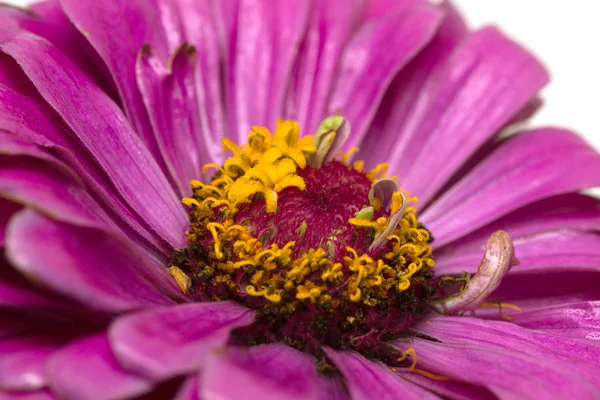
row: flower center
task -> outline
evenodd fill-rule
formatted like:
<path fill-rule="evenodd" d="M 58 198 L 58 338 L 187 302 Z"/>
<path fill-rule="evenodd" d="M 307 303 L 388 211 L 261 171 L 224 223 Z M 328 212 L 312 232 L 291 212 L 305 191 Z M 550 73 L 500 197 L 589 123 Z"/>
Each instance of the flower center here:
<path fill-rule="evenodd" d="M 348 132 L 348 123 L 340 117 L 331 117 L 324 121 L 315 136 L 300 138 L 298 124 L 292 121 L 279 121 L 273 135 L 263 127 L 254 127 L 248 136 L 248 145 L 238 146 L 224 138 L 224 146 L 233 153 L 222 166 L 206 165 L 218 169 L 210 183 L 192 182 L 195 195 L 182 201 L 190 207 L 189 247 L 175 252 L 169 267 L 183 291 L 201 301 L 235 300 L 257 311 L 257 319 L 253 325 L 237 332 L 237 340 L 248 344 L 282 341 L 315 355 L 322 346 L 355 349 L 364 353 L 378 351 L 386 340 L 400 335 L 423 313 L 427 303 L 436 290 L 431 284 L 433 261 L 429 244 L 431 237 L 428 231 L 418 223 L 413 206 L 408 208 L 409 196 L 401 191 L 395 179 L 385 176 L 386 165 L 380 165 L 374 171 L 363 172 L 363 162 L 347 163 L 350 154 L 335 154 Z"/>

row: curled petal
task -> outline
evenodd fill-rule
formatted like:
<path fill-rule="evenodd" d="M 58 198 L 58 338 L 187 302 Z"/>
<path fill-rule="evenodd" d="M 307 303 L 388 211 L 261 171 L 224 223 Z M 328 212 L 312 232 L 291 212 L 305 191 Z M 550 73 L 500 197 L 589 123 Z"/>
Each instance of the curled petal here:
<path fill-rule="evenodd" d="M 383 209 L 388 209 L 392 204 L 392 196 L 394 192 L 398 192 L 400 188 L 398 182 L 394 179 L 388 178 L 384 178 L 378 180 L 372 184 L 368 197 L 370 202 L 373 202 L 375 198 L 379 199 L 381 201 L 381 205 Z"/>
<path fill-rule="evenodd" d="M 334 158 L 337 152 L 350 135 L 350 124 L 346 119 L 340 116 L 331 116 L 324 120 L 319 127 L 314 139 L 313 144 L 317 149 L 316 153 L 312 154 L 308 161 L 311 166 L 315 168 L 320 168 L 323 163 L 330 161 Z"/>
<path fill-rule="evenodd" d="M 399 193 L 402 199 L 402 203 L 401 207 L 392 214 L 389 219 L 388 224 L 385 230 L 384 230 L 375 237 L 373 241 L 369 247 L 369 249 L 373 249 L 382 244 L 386 241 L 388 236 L 392 234 L 398 225 L 407 207 L 407 198 L 403 193 Z"/>
<path fill-rule="evenodd" d="M 488 240 L 484 257 L 479 267 L 477 272 L 469 281 L 461 292 L 455 295 L 449 296 L 432 303 L 433 308 L 440 313 L 451 314 L 463 311 L 471 311 L 476 310 L 493 291 L 498 287 L 504 276 L 510 269 L 514 265 L 518 263 L 516 259 L 512 241 L 507 233 L 503 231 L 497 231 Z"/>

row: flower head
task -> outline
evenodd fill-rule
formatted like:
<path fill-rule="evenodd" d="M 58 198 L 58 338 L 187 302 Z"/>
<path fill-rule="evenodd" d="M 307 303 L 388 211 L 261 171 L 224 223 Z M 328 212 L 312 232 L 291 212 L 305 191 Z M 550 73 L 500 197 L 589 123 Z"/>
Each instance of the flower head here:
<path fill-rule="evenodd" d="M 576 135 L 564 129 L 542 128 L 505 135 L 504 128 L 525 120 L 541 104 L 536 96 L 549 77 L 534 57 L 493 27 L 471 32 L 448 2 L 437 6 L 423 1 L 347 0 L 108 1 L 51 0 L 23 9 L 0 7 L 0 131 L 2 154 L 0 177 L 3 267 L 0 272 L 0 397 L 83 399 L 163 398 L 193 399 L 434 398 L 597 398 L 600 386 L 596 372 L 600 333 L 597 290 L 600 274 L 599 201 L 578 191 L 600 185 L 600 156 Z"/>

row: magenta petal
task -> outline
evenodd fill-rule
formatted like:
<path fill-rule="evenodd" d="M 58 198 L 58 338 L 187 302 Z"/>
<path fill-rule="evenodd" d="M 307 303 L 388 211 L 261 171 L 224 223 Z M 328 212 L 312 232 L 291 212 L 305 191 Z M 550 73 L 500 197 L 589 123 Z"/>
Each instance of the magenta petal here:
<path fill-rule="evenodd" d="M 399 135 L 407 142 L 405 146 L 398 147 L 390 157 L 390 172 L 403 178 L 403 187 L 420 199 L 423 205 L 427 204 L 433 196 L 471 155 L 511 119 L 541 88 L 548 80 L 548 75 L 538 61 L 524 49 L 506 38 L 495 28 L 487 28 L 473 34 L 460 45 L 449 58 L 430 78 L 416 100 L 416 104 Z"/>
<path fill-rule="evenodd" d="M 315 0 L 310 15 L 306 34 L 300 47 L 291 80 L 288 96 L 288 101 L 286 113 L 287 118 L 294 119 L 298 121 L 303 132 L 308 135 L 316 132 L 323 118 L 327 114 L 330 95 L 336 81 L 340 58 L 362 10 L 360 0 Z"/>
<path fill-rule="evenodd" d="M 6 253 L 10 262 L 25 275 L 59 293 L 77 300 L 90 308 L 112 312 L 120 312 L 149 306 L 169 304 L 173 302 L 154 285 L 170 278 L 151 263 L 137 249 L 121 238 L 114 237 L 97 230 L 75 226 L 49 219 L 30 210 L 24 210 L 12 218 L 7 234 Z M 156 279 L 151 283 L 147 280 L 152 278 Z"/>
<path fill-rule="evenodd" d="M 31 328 L 33 322 L 31 318 L 23 315 L 17 311 L 9 311 L 3 310 L 3 317 L 0 321 L 0 338 L 10 337 L 25 332 Z"/>
<path fill-rule="evenodd" d="M 0 400 L 58 400 L 55 396 L 47 390 L 42 390 L 27 392 L 17 392 L 19 391 L 11 392 L 0 392 Z"/>
<path fill-rule="evenodd" d="M 396 76 L 387 91 L 369 129 L 369 133 L 363 138 L 357 158 L 365 161 L 367 167 L 372 168 L 384 160 L 389 160 L 390 153 L 397 148 L 406 148 L 411 135 L 398 135 L 405 128 L 406 120 L 417 104 L 414 100 L 418 97 L 429 77 L 448 57 L 454 49 L 465 37 L 468 33 L 467 27 L 459 14 L 449 2 L 444 2 L 441 6 L 445 14 L 443 21 L 431 42 L 404 68 Z"/>
<path fill-rule="evenodd" d="M 528 355 L 540 355 L 548 351 L 552 352 L 547 361 L 578 362 L 581 368 L 580 373 L 584 373 L 587 367 L 594 368 L 600 354 L 600 350 L 595 348 L 588 348 L 580 342 L 576 342 L 544 332 L 522 328 L 510 322 L 483 320 L 476 318 L 440 316 L 432 316 L 425 322 L 418 324 L 414 329 L 445 343 L 478 345 L 502 348 L 506 351 L 524 352 Z M 600 376 L 597 380 L 600 384 Z"/>
<path fill-rule="evenodd" d="M 289 0 L 285 2 L 275 2 L 268 0 L 240 0 L 236 5 L 236 10 L 227 10 L 229 22 L 233 22 L 236 28 L 224 34 L 231 43 L 226 44 L 227 51 L 225 71 L 227 75 L 226 91 L 229 126 L 229 136 L 238 143 L 243 143 L 252 125 L 272 127 L 283 114 L 284 98 L 292 68 L 308 17 L 310 3 L 302 0 Z"/>
<path fill-rule="evenodd" d="M 377 362 L 369 361 L 361 355 L 355 352 L 349 351 L 338 351 L 327 348 L 325 351 L 339 369 L 345 378 L 345 382 L 353 400 L 367 400 L 371 399 L 386 400 L 391 400 L 400 398 L 405 399 L 440 399 L 436 395 L 414 384 L 403 379 L 395 374 L 387 367 Z"/>
<path fill-rule="evenodd" d="M 343 385 L 341 377 L 335 376 L 330 377 L 326 376 L 319 376 L 319 387 L 320 389 L 319 400 L 350 400 L 350 396 L 347 392 Z"/>
<path fill-rule="evenodd" d="M 173 400 L 200 400 L 199 380 L 199 376 L 191 376 L 184 381 L 179 388 Z"/>
<path fill-rule="evenodd" d="M 61 0 L 61 4 L 69 19 L 87 39 L 107 65 L 116 83 L 127 114 L 136 132 L 140 135 L 154 157 L 159 160 L 160 155 L 156 147 L 155 139 L 149 122 L 147 113 L 136 83 L 135 72 L 136 57 L 143 44 L 147 43 L 156 48 L 164 61 L 183 41 L 182 34 L 177 12 L 172 2 L 163 0 L 122 0 L 106 2 L 99 2 L 92 0 Z"/>
<path fill-rule="evenodd" d="M 577 135 L 565 130 L 550 128 L 542 128 L 522 133 L 509 139 L 472 170 L 459 182 L 446 192 L 429 208 L 423 214 L 421 220 L 433 234 L 438 247 L 450 242 L 520 207 L 549 196 L 566 193 L 600 185 L 600 155 Z"/>
<path fill-rule="evenodd" d="M 121 195 L 148 223 L 162 237 L 175 248 L 185 247 L 186 241 L 184 232 L 188 224 L 186 213 L 156 162 L 127 122 L 120 109 L 110 99 L 55 48 L 41 38 L 28 34 L 22 34 L 3 43 L 0 48 L 15 58 L 46 100 L 55 108 L 77 135 L 107 174 Z"/>
<path fill-rule="evenodd" d="M 123 230 L 130 229 L 134 230 L 130 236 L 138 234 L 149 242 L 147 248 L 152 246 L 166 253 L 171 251 L 142 220 L 139 216 L 135 215 L 115 191 L 110 179 L 101 171 L 98 165 L 76 141 L 72 139 L 70 134 L 64 134 L 69 130 L 55 113 L 45 104 L 41 104 L 31 97 L 22 95 L 0 84 L 0 129 L 8 131 L 18 138 L 48 150 L 60 156 L 86 184 L 90 189 L 117 217 Z"/>
<path fill-rule="evenodd" d="M 198 67 L 196 68 L 198 97 L 200 101 L 202 118 L 206 125 L 206 129 L 216 142 L 220 143 L 220 139 L 226 132 L 225 110 L 223 108 L 224 103 L 222 90 L 221 71 L 222 54 L 215 19 L 214 2 L 191 0 L 179 0 L 177 4 L 180 10 L 181 18 L 187 42 L 193 46 L 198 55 L 197 59 Z M 211 155 L 218 158 L 220 165 L 223 161 L 222 152 Z"/>
<path fill-rule="evenodd" d="M 0 10 L 2 16 L 7 15 L 21 29 L 35 34 L 48 40 L 83 70 L 87 75 L 104 88 L 112 92 L 112 88 L 104 72 L 102 64 L 97 62 L 93 49 L 88 45 L 84 38 L 68 21 L 57 1 L 46 1 L 34 4 L 28 9 L 19 9 L 3 6 Z M 0 26 L 4 26 L 8 21 L 3 20 Z"/>
<path fill-rule="evenodd" d="M 387 88 L 400 69 L 417 54 L 420 49 L 432 38 L 442 19 L 442 15 L 433 5 L 421 5 L 391 13 L 374 22 L 365 24 L 349 42 L 342 59 L 338 80 L 332 95 L 328 110 L 331 115 L 340 112 L 351 122 L 353 132 L 343 148 L 347 149 L 359 145 L 368 127 Z"/>
<path fill-rule="evenodd" d="M 20 19 L 24 18 L 31 17 L 27 11 L 17 6 L 3 3 L 0 7 L 0 41 L 3 41 L 7 38 L 16 34 L 23 31 L 20 25 Z"/>
<path fill-rule="evenodd" d="M 591 344 L 593 342 L 600 347 L 600 301 L 587 301 L 525 310 L 519 312 L 511 313 L 511 322 L 528 329 L 542 330 L 554 335 L 560 336 L 564 336 L 576 339 L 582 339 Z"/>
<path fill-rule="evenodd" d="M 58 309 L 64 312 L 73 307 L 44 294 L 36 287 L 24 278 L 24 277 L 5 262 L 0 264 L 0 307 L 5 308 L 14 308 L 23 311 L 30 309 L 45 309 L 45 313 L 49 309 Z"/>
<path fill-rule="evenodd" d="M 253 323 L 254 313 L 250 310 L 234 303 L 226 302 L 195 303 L 162 308 L 157 308 L 121 317 L 110 328 L 109 336 L 113 350 L 117 358 L 124 367 L 154 380 L 165 379 L 194 371 L 203 366 L 208 353 L 212 350 L 225 345 L 232 330 Z"/>
<path fill-rule="evenodd" d="M 451 380 L 444 380 L 432 379 L 415 372 L 404 372 L 396 371 L 403 379 L 407 380 L 441 396 L 443 399 L 464 400 L 470 400 L 474 399 L 479 400 L 497 400 L 498 398 L 490 391 L 484 387 L 472 385 L 468 383 Z"/>
<path fill-rule="evenodd" d="M 82 183 L 78 176 L 65 163 L 43 149 L 36 145 L 23 140 L 14 135 L 0 129 L 0 154 L 3 154 L 13 156 L 28 156 L 42 160 L 72 178 L 78 183 Z"/>
<path fill-rule="evenodd" d="M 593 232 L 563 231 L 556 231 L 524 237 L 513 241 L 516 257 L 520 260 L 520 265 L 516 266 L 511 270 L 511 274 L 533 271 L 544 273 L 554 270 L 560 270 L 571 273 L 581 272 L 591 270 L 600 271 L 600 234 Z M 458 274 L 464 272 L 476 272 L 483 250 L 479 247 L 464 248 L 458 246 L 436 257 L 436 270 L 440 274 Z"/>
<path fill-rule="evenodd" d="M 593 399 L 600 381 L 597 372 L 597 361 L 600 356 L 600 348 L 588 346 L 584 343 L 542 332 L 528 330 L 511 323 L 462 317 L 436 317 L 428 319 L 429 323 L 418 325 L 415 329 L 438 340 L 437 342 L 417 338 L 411 343 L 396 342 L 396 346 L 402 349 L 409 347 L 414 348 L 418 356 L 420 368 L 455 380 L 478 384 L 488 388 L 501 398 L 562 398 Z"/>
<path fill-rule="evenodd" d="M 0 198 L 0 248 L 4 247 L 5 241 L 6 228 L 11 217 L 17 212 L 22 209 L 22 205 L 18 203 L 4 199 L 5 198 Z"/>
<path fill-rule="evenodd" d="M 196 80 L 196 54 L 194 48 L 184 45 L 177 50 L 165 68 L 155 51 L 147 46 L 140 52 L 136 66 L 138 84 L 150 115 L 150 119 L 156 134 L 159 149 L 177 185 L 180 197 L 188 197 L 193 193 L 189 182 L 193 179 L 200 179 L 203 164 L 216 161 L 210 155 L 222 153 L 222 145 L 211 137 L 207 126 L 202 126 L 196 88 L 198 84 Z"/>
<path fill-rule="evenodd" d="M 39 96 L 36 89 L 31 82 L 26 76 L 16 62 L 11 57 L 4 53 L 0 53 L 0 95 L 3 89 L 7 89 L 23 95 L 36 97 Z M 1 105 L 2 96 L 0 96 L 0 103 Z M 1 34 L 0 39 L 2 39 Z"/>
<path fill-rule="evenodd" d="M 55 168 L 47 163 L 28 157 L 0 156 L 0 191 L 2 196 L 34 208 L 56 219 L 83 226 L 93 227 L 114 232 L 119 230 L 110 219 L 90 196 L 82 185 L 70 175 L 65 174 L 62 170 Z"/>
<path fill-rule="evenodd" d="M 39 335 L 39 330 L 35 332 L 22 332 L 12 337 L 7 337 L 0 339 L 0 390 L 24 390 L 28 391 L 35 390 L 45 387 L 48 381 L 46 366 L 50 356 L 65 343 L 68 339 L 64 334 L 53 331 L 43 335 Z"/>
<path fill-rule="evenodd" d="M 58 351 L 52 356 L 48 363 L 50 386 L 53 392 L 63 399 L 84 400 L 107 400 L 134 397 L 151 389 L 151 383 L 141 378 L 124 371 L 120 366 L 112 353 L 105 332 L 78 340 Z"/>
<path fill-rule="evenodd" d="M 512 212 L 466 236 L 459 239 L 439 249 L 434 241 L 432 245 L 438 257 L 447 252 L 454 252 L 454 249 L 460 249 L 461 252 L 470 247 L 480 248 L 490 235 L 499 230 L 505 230 L 514 240 L 545 232 L 566 229 L 591 231 L 600 229 L 600 199 L 577 193 L 569 193 L 563 195 L 553 196 L 533 203 Z"/>
<path fill-rule="evenodd" d="M 516 305 L 524 310 L 583 301 L 599 300 L 598 287 L 600 287 L 600 275 L 597 270 L 579 270 L 575 273 L 564 268 L 559 270 L 550 269 L 542 272 L 537 271 L 508 274 L 494 293 L 490 296 L 489 301 L 503 302 Z M 476 313 L 490 316 L 490 312 L 484 313 L 482 308 Z M 500 316 L 496 307 L 492 312 L 496 317 Z M 507 310 L 502 311 L 512 315 L 513 311 Z"/>
<path fill-rule="evenodd" d="M 427 2 L 423 0 L 370 0 L 363 5 L 363 13 L 364 23 L 370 23 L 376 20 L 387 16 L 391 13 L 407 8 Z"/>
<path fill-rule="evenodd" d="M 313 357 L 282 344 L 271 344 L 244 349 L 238 348 L 229 348 L 220 353 L 212 354 L 201 377 L 201 392 L 202 398 L 211 399 L 284 400 L 307 400 L 317 398 L 318 392 L 317 382 L 316 361 Z"/>

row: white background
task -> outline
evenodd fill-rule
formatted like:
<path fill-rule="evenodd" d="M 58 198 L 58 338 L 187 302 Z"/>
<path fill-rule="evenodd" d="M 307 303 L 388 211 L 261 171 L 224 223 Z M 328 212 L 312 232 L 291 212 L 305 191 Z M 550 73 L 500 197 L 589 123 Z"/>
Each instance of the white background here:
<path fill-rule="evenodd" d="M 488 24 L 498 25 L 506 32 L 537 55 L 548 66 L 553 80 L 543 93 L 545 103 L 543 107 L 533 119 L 529 125 L 555 125 L 569 127 L 577 131 L 600 150 L 600 22 L 598 18 L 600 11 L 600 1 L 596 0 L 453 0 L 475 28 Z M 3 0 L 13 4 L 22 5 L 32 2 L 27 0 Z"/>

